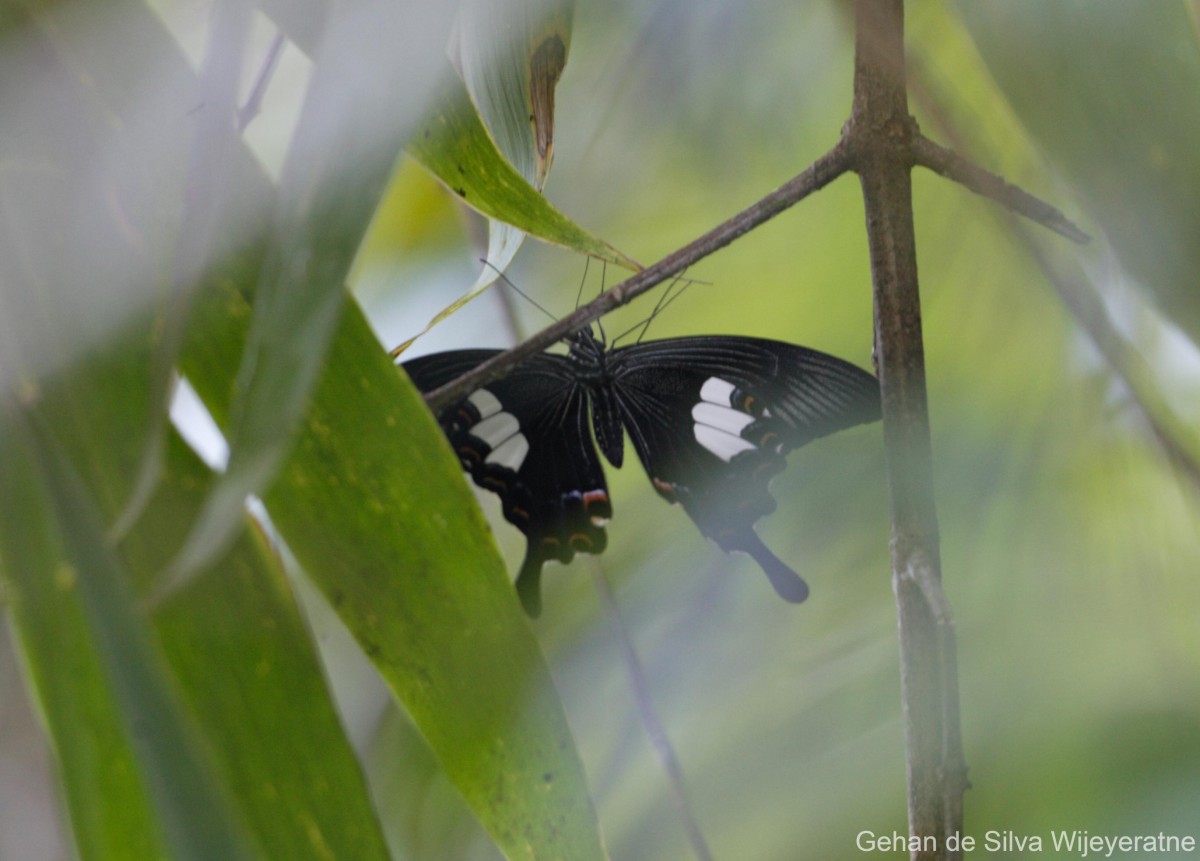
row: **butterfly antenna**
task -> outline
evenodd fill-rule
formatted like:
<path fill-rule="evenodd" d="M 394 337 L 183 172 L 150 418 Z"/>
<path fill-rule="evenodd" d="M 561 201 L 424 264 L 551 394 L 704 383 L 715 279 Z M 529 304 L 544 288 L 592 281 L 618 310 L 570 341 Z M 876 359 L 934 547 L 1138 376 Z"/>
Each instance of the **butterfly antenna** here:
<path fill-rule="evenodd" d="M 576 310 L 580 307 L 582 299 L 582 295 L 586 281 L 590 265 L 591 259 L 590 257 L 585 256 L 585 268 L 578 287 L 575 305 Z"/>
<path fill-rule="evenodd" d="M 614 345 L 637 329 L 641 329 L 636 342 L 640 343 L 652 321 L 667 307 L 676 299 L 683 294 L 684 290 L 693 283 L 699 283 L 691 279 L 685 279 L 678 275 L 668 286 L 659 299 L 649 316 L 643 320 L 638 322 L 617 336 L 613 341 Z M 684 284 L 678 290 L 674 290 L 680 283 Z"/>
<path fill-rule="evenodd" d="M 485 259 L 481 259 L 482 263 L 496 272 L 499 279 L 511 289 L 548 317 L 553 321 L 557 321 L 558 318 L 516 285 L 505 273 L 489 261 Z"/>

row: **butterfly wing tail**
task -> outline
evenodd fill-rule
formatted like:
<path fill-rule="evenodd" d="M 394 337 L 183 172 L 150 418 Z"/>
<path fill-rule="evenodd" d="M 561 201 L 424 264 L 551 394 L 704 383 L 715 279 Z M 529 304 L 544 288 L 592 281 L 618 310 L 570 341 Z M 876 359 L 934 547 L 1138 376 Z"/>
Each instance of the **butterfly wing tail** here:
<path fill-rule="evenodd" d="M 766 546 L 752 529 L 746 529 L 744 534 L 739 536 L 736 546 L 729 547 L 748 553 L 761 567 L 778 595 L 785 600 L 792 603 L 801 603 L 808 597 L 809 588 L 804 580 L 784 563 Z"/>
<path fill-rule="evenodd" d="M 531 548 L 526 557 L 516 579 L 516 589 L 522 605 L 527 615 L 531 618 L 537 618 L 541 612 L 540 578 L 543 561 L 533 553 Z"/>

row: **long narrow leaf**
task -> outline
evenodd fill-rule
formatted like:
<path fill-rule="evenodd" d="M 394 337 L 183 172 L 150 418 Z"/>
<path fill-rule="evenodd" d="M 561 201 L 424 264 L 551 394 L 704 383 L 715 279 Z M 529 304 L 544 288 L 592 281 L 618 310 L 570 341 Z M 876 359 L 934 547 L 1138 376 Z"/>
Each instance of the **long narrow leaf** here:
<path fill-rule="evenodd" d="M 543 187 L 552 160 L 554 128 L 554 92 L 566 62 L 571 36 L 574 2 L 559 0 L 468 0 L 461 5 L 456 28 L 455 61 L 470 94 L 499 148 L 517 171 L 539 190 Z"/>
<path fill-rule="evenodd" d="M 82 859 L 163 857 L 165 852 L 154 809 L 95 644 L 75 573 L 65 565 L 62 539 L 48 509 L 48 500 L 30 452 L 14 438 L 12 428 L 7 428 L 0 448 L 0 567 L 6 599 L 30 683 L 53 748 L 77 850 Z"/>
<path fill-rule="evenodd" d="M 145 785 L 171 856 L 182 861 L 253 858 L 246 835 L 206 763 L 206 754 L 186 713 L 180 707 L 162 659 L 144 618 L 137 612 L 129 576 L 107 546 L 98 511 L 87 490 L 63 457 L 43 422 L 35 429 L 10 414 L 5 442 L 36 467 L 31 480 L 41 487 L 39 503 L 26 514 L 36 522 L 48 514 L 52 522 L 41 526 L 42 535 L 53 529 L 64 555 L 51 570 L 29 571 L 19 556 L 5 566 L 20 577 L 41 577 L 78 592 L 80 609 L 104 682 L 111 688 L 114 705 L 136 757 L 136 766 Z"/>
<path fill-rule="evenodd" d="M 488 262 L 470 289 L 440 311 L 416 334 L 392 350 L 398 356 L 422 335 L 490 287 L 513 260 L 526 234 L 632 269 L 641 267 L 602 239 L 593 236 L 561 213 L 532 185 L 536 174 L 548 170 L 548 161 L 535 159 L 533 136 L 511 134 L 513 147 L 528 146 L 528 158 L 521 159 L 530 175 L 524 176 L 498 148 L 461 81 L 456 78 L 447 81 L 433 111 L 409 147 L 409 153 L 467 204 L 489 218 Z M 546 134 L 548 118 L 542 116 L 542 135 Z M 502 121 L 511 126 L 512 119 L 505 114 Z M 519 68 L 514 73 L 524 82 Z"/>
<path fill-rule="evenodd" d="M 384 188 L 385 181 L 420 112 L 436 63 L 435 48 L 449 15 L 440 5 L 415 1 L 405 4 L 356 2 L 339 5 L 332 14 L 317 58 L 309 92 L 282 176 L 271 239 L 258 286 L 252 331 L 241 365 L 229 434 L 232 455 L 224 479 L 216 486 L 174 566 L 173 580 L 180 581 L 210 560 L 225 545 L 239 522 L 243 500 L 269 483 L 287 451 L 293 427 L 302 412 L 325 357 L 328 342 L 340 313 L 345 279 Z"/>
<path fill-rule="evenodd" d="M 387 851 L 359 765 L 335 711 L 307 629 L 277 560 L 268 552 L 258 531 L 246 531 L 214 568 L 192 582 L 154 615 L 156 630 L 190 712 L 206 734 L 216 766 L 262 845 L 270 847 L 270 855 L 295 861 L 320 861 L 329 857 L 384 861 Z M 168 450 L 166 479 L 147 516 L 122 549 L 142 571 L 157 571 L 174 549 L 178 525 L 188 523 L 202 499 L 205 469 L 176 437 Z"/>
<path fill-rule="evenodd" d="M 547 669 L 476 504 L 436 424 L 417 393 L 392 366 L 354 304 L 349 304 L 338 326 L 328 365 L 281 478 L 264 498 L 277 528 L 373 661 L 423 733 L 443 768 L 501 849 L 511 858 L 602 859 L 604 854 L 581 766 Z M 208 335 L 195 343 L 187 373 L 202 396 L 218 402 L 237 353 L 238 296 L 227 296 L 209 306 Z"/>

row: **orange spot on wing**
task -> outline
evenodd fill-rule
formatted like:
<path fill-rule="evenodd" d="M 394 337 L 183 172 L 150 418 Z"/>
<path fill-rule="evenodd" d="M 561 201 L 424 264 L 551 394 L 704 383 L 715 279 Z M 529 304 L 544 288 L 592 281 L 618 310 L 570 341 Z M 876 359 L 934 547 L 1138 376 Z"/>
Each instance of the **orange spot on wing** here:
<path fill-rule="evenodd" d="M 571 535 L 570 544 L 575 550 L 584 552 L 588 551 L 592 548 L 593 543 L 590 537 L 583 533 L 575 533 Z"/>

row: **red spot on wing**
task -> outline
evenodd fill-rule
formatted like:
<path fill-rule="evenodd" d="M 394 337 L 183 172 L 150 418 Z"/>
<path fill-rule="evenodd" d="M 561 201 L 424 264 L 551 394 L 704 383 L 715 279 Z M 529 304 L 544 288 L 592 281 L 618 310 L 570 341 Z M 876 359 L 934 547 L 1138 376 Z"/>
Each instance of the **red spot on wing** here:
<path fill-rule="evenodd" d="M 654 486 L 659 493 L 674 504 L 677 498 L 677 486 L 675 483 L 662 480 L 656 477 L 652 477 L 651 479 Z"/>

